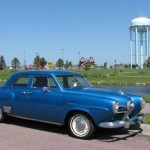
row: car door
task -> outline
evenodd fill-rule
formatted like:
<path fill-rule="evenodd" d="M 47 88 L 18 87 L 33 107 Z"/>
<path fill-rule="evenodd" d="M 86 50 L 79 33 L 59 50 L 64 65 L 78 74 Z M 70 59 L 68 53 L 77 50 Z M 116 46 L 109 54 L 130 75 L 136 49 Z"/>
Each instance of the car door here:
<path fill-rule="evenodd" d="M 10 88 L 10 90 L 13 94 L 13 100 L 11 100 L 11 114 L 17 116 L 27 117 L 28 112 L 27 108 L 28 104 L 27 98 L 28 90 L 29 76 L 17 76 L 14 80 Z"/>
<path fill-rule="evenodd" d="M 57 86 L 52 78 L 53 77 L 45 76 L 34 76 L 33 79 L 32 85 L 30 91 L 27 91 L 31 93 L 30 95 L 29 93 L 27 98 L 29 103 L 28 108 L 29 114 L 28 112 L 29 117 L 39 120 L 41 120 L 51 122 L 57 122 L 57 116 L 59 109 L 57 106 L 57 102 L 61 100 L 62 98 L 60 90 Z M 42 89 L 45 88 L 45 90 Z"/>

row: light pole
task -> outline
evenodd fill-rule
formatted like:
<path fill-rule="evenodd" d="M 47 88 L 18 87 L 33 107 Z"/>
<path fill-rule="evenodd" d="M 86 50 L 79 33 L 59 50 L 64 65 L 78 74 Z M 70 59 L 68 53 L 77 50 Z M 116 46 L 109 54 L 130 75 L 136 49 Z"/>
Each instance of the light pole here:
<path fill-rule="evenodd" d="M 24 59 L 23 57 L 24 61 L 24 68 L 26 68 L 26 62 L 25 51 L 24 52 Z"/>
<path fill-rule="evenodd" d="M 62 53 L 62 62 L 63 62 L 62 66 L 64 69 L 64 61 L 63 54 L 65 50 L 66 49 L 61 49 Z"/>
<path fill-rule="evenodd" d="M 80 52 L 78 52 L 79 58 L 79 68 L 80 66 Z"/>
<path fill-rule="evenodd" d="M 63 59 L 63 53 L 65 49 L 61 49 L 62 53 L 62 61 Z"/>

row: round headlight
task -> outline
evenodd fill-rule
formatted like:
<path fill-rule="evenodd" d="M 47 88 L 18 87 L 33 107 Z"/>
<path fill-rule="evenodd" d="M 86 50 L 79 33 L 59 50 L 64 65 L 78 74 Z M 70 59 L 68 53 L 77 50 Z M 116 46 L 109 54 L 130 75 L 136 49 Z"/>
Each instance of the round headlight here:
<path fill-rule="evenodd" d="M 129 101 L 128 99 L 127 105 L 127 109 L 128 111 L 133 110 L 133 109 L 135 106 L 134 102 L 130 99 Z"/>
<path fill-rule="evenodd" d="M 118 113 L 119 105 L 118 101 L 114 101 L 113 104 L 113 111 L 114 113 Z"/>
<path fill-rule="evenodd" d="M 144 108 L 145 106 L 145 101 L 143 97 L 141 100 L 141 108 Z"/>

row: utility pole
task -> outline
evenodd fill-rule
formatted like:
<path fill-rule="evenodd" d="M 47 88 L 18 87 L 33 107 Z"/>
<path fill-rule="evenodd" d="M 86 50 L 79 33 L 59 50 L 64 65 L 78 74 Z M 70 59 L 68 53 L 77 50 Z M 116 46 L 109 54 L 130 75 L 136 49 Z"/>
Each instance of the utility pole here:
<path fill-rule="evenodd" d="M 24 63 L 24 70 L 26 67 L 26 62 L 25 51 L 24 52 L 24 57 L 23 55 Z"/>
<path fill-rule="evenodd" d="M 61 49 L 62 53 L 62 58 L 63 66 L 62 66 L 64 69 L 64 61 L 63 54 L 65 50 L 66 49 Z"/>

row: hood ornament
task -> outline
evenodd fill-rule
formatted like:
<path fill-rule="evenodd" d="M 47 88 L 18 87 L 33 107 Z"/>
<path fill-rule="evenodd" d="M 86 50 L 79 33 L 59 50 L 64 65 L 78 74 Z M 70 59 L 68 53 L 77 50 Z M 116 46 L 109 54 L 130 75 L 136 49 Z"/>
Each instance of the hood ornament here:
<path fill-rule="evenodd" d="M 124 95 L 124 92 L 120 89 L 118 92 L 119 94 Z"/>

